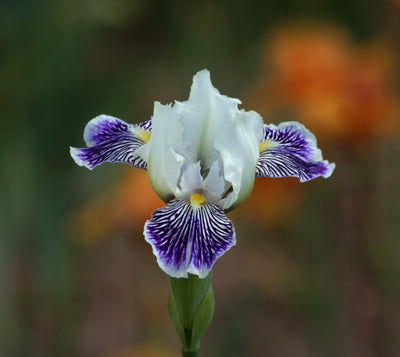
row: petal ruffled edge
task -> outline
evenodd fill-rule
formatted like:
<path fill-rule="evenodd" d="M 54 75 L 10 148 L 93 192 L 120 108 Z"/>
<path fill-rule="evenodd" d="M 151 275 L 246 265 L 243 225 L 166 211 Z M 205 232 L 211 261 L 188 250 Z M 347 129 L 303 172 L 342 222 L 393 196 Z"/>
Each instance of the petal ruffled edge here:
<path fill-rule="evenodd" d="M 153 212 L 151 219 L 146 222 L 144 229 L 145 240 L 151 244 L 154 254 L 161 269 L 169 275 L 176 278 L 187 277 L 189 273 L 197 275 L 201 278 L 206 277 L 217 259 L 237 242 L 233 225 L 219 206 L 209 203 L 205 203 L 195 207 L 183 200 L 173 199 L 165 206 Z"/>
<path fill-rule="evenodd" d="M 117 162 L 126 163 L 138 168 L 147 169 L 147 164 L 140 156 L 136 154 L 136 150 L 149 141 L 151 134 L 151 120 L 139 124 L 133 125 L 127 123 L 117 118 L 105 115 L 101 115 L 88 122 L 84 130 L 84 139 L 88 146 L 87 148 L 80 148 L 70 147 L 70 153 L 76 164 L 80 166 L 84 166 L 91 170 L 95 167 L 105 162 Z"/>
<path fill-rule="evenodd" d="M 335 164 L 322 159 L 322 155 L 321 151 L 317 146 L 317 141 L 314 135 L 300 123 L 296 122 L 284 122 L 276 126 L 271 124 L 263 126 L 263 138 L 260 144 L 260 155 L 256 167 L 256 177 L 298 177 L 302 183 L 320 176 L 326 178 L 330 177 L 335 167 Z"/>

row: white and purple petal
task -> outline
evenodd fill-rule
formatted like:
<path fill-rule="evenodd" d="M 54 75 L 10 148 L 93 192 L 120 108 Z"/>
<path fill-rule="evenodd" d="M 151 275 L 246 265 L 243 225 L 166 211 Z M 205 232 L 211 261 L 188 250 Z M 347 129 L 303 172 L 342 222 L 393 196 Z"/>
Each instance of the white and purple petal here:
<path fill-rule="evenodd" d="M 136 150 L 146 143 L 150 139 L 151 131 L 151 120 L 135 125 L 129 124 L 115 117 L 105 115 L 101 115 L 89 121 L 84 130 L 84 139 L 88 147 L 86 148 L 70 148 L 70 153 L 75 162 L 80 166 L 84 166 L 91 169 L 105 162 L 117 162 L 126 163 L 136 167 L 146 169 L 148 164 L 136 153 Z"/>
<path fill-rule="evenodd" d="M 322 159 L 321 151 L 317 146 L 317 142 L 315 136 L 301 124 L 297 122 L 285 122 L 276 126 L 272 124 L 263 126 L 263 138 L 260 144 L 260 155 L 256 167 L 256 177 L 298 177 L 302 183 L 320 176 L 327 178 L 331 175 L 335 167 L 335 164 Z"/>
<path fill-rule="evenodd" d="M 231 247 L 236 243 L 235 233 L 233 225 L 219 206 L 211 203 L 205 203 L 195 208 L 188 201 L 173 199 L 165 206 L 153 212 L 151 220 L 146 221 L 144 230 L 145 240 L 151 244 L 159 265 L 166 273 L 173 277 L 187 277 L 189 272 L 203 278 L 208 274 L 216 260 Z"/>

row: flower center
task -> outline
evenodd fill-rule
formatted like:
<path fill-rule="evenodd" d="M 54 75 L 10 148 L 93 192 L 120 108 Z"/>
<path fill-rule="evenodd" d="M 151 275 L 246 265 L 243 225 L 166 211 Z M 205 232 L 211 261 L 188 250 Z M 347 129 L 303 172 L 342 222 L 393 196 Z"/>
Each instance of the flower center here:
<path fill-rule="evenodd" d="M 260 153 L 276 145 L 276 143 L 270 140 L 263 140 L 265 141 L 261 141 L 259 145 L 259 151 Z"/>
<path fill-rule="evenodd" d="M 151 131 L 149 130 L 147 130 L 139 126 L 136 126 L 133 131 L 138 137 L 146 143 L 150 140 L 151 136 Z"/>
<path fill-rule="evenodd" d="M 206 202 L 206 200 L 205 196 L 200 193 L 192 193 L 190 197 L 190 203 L 194 209 L 198 208 Z"/>

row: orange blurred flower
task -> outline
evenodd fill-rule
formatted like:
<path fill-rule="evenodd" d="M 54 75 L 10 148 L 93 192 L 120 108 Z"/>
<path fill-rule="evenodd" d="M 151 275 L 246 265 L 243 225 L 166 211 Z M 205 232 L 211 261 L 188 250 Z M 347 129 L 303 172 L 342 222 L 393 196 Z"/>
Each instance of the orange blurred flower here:
<path fill-rule="evenodd" d="M 157 195 L 151 185 L 146 171 L 129 168 L 127 168 L 122 179 L 117 184 L 115 191 L 115 200 L 121 221 L 123 222 L 125 226 L 131 227 L 131 229 L 142 231 L 146 220 L 150 219 L 152 212 L 165 204 Z"/>
<path fill-rule="evenodd" d="M 330 144 L 345 144 L 349 147 L 357 148 L 374 138 L 396 135 L 400 132 L 400 108 L 399 97 L 396 87 L 396 59 L 394 51 L 385 43 L 377 41 L 362 45 L 356 45 L 351 42 L 347 33 L 337 28 L 326 25 L 288 25 L 277 30 L 268 36 L 262 52 L 262 64 L 264 69 L 257 84 L 249 90 L 244 101 L 248 107 L 252 107 L 262 115 L 266 123 L 288 120 L 297 120 L 301 122 L 316 135 L 323 146 Z M 127 169 L 122 178 L 109 194 L 95 198 L 74 217 L 75 236 L 79 235 L 84 242 L 94 242 L 123 227 L 131 231 L 141 231 L 146 220 L 150 218 L 153 211 L 164 204 L 152 190 L 145 171 Z M 252 212 L 248 217 L 259 222 L 268 221 L 269 225 L 281 224 L 295 210 L 306 188 L 302 186 L 294 179 L 257 179 L 249 200 L 235 213 Z"/>
<path fill-rule="evenodd" d="M 134 170 L 127 168 L 124 172 L 122 178 L 118 180 L 115 186 L 110 189 L 108 193 L 95 197 L 71 218 L 69 225 L 72 235 L 81 243 L 90 244 L 106 238 L 114 232 L 124 229 L 133 232 L 141 232 L 147 219 L 150 219 L 152 212 L 164 204 L 154 191 L 151 186 L 145 170 Z"/>
<path fill-rule="evenodd" d="M 235 217 L 235 220 L 239 220 L 245 217 L 250 221 L 255 222 L 264 222 L 267 226 L 272 227 L 287 223 L 289 217 L 295 217 L 295 210 L 302 198 L 305 188 L 297 178 L 256 178 L 252 192 L 248 199 L 235 211 L 230 214 Z"/>
<path fill-rule="evenodd" d="M 332 144 L 358 149 L 367 143 L 369 148 L 372 139 L 392 136 L 400 134 L 400 112 L 399 95 L 396 89 L 396 54 L 386 43 L 377 41 L 362 45 L 356 45 L 351 42 L 347 33 L 330 25 L 289 25 L 279 28 L 267 37 L 262 52 L 262 61 L 263 71 L 257 84 L 248 91 L 244 102 L 262 115 L 266 123 L 290 120 L 296 120 L 301 122 L 318 137 L 322 147 Z M 289 179 L 285 180 L 258 179 L 251 195 L 240 211 L 249 219 L 261 222 L 267 221 L 269 226 L 282 223 L 295 212 L 305 190 L 309 188 Z"/>
<path fill-rule="evenodd" d="M 266 71 L 257 86 L 249 91 L 248 100 L 264 117 L 267 122 L 276 121 L 277 116 L 284 114 L 302 122 L 324 142 L 342 140 L 352 145 L 368 140 L 377 135 L 390 135 L 394 132 L 399 133 L 399 104 L 395 80 L 395 54 L 388 45 L 378 42 L 360 46 L 352 44 L 345 32 L 329 26 L 298 26 L 292 25 L 280 29 L 267 38 L 266 45 L 263 51 L 263 65 Z"/>

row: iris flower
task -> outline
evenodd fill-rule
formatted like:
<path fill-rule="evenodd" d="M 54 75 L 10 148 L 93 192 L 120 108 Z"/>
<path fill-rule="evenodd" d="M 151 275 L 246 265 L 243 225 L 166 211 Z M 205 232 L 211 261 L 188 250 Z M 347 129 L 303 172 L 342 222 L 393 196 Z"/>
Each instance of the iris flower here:
<path fill-rule="evenodd" d="M 236 243 L 235 230 L 226 213 L 243 203 L 251 192 L 256 177 L 298 177 L 302 183 L 320 176 L 328 178 L 332 173 L 336 165 L 323 160 L 314 135 L 298 122 L 284 122 L 276 126 L 272 124 L 266 125 L 258 113 L 237 108 L 241 101 L 221 94 L 212 84 L 208 70 L 202 70 L 194 76 L 188 101 L 165 105 L 155 102 L 152 120 L 133 125 L 108 115 L 101 115 L 89 121 L 84 130 L 84 139 L 88 148 L 71 148 L 71 155 L 77 164 L 91 169 L 105 162 L 121 162 L 143 169 L 147 169 L 151 185 L 166 205 L 154 211 L 144 228 L 144 237 L 151 245 L 160 268 L 174 278 L 187 277 L 189 273 L 203 278 L 207 276 L 216 260 Z"/>

